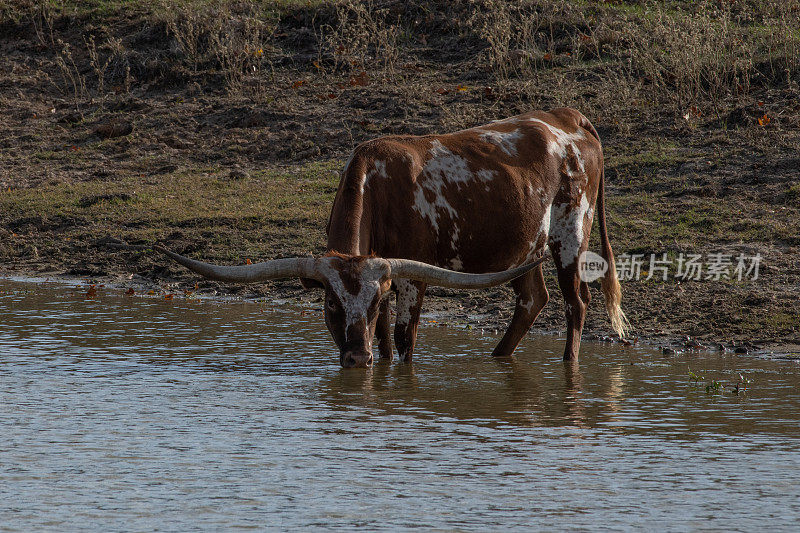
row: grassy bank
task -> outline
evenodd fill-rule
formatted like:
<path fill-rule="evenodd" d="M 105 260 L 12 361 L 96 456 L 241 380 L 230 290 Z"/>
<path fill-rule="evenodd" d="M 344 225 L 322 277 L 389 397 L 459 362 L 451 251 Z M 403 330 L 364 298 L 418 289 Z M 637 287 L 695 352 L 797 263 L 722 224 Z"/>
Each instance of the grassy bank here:
<path fill-rule="evenodd" d="M 604 142 L 611 240 L 617 254 L 762 254 L 762 269 L 758 280 L 625 281 L 625 306 L 639 334 L 800 345 L 800 277 L 795 266 L 800 246 L 800 88 L 800 2 L 506 2 L 491 0 L 472 2 L 232 2 L 191 0 L 183 2 L 0 2 L 0 99 L 5 115 L 0 127 L 0 264 L 5 270 L 63 272 L 94 276 L 139 274 L 150 279 L 195 280 L 146 251 L 155 240 L 208 260 L 235 262 L 323 251 L 325 222 L 343 161 L 356 143 L 388 133 L 419 134 L 450 131 L 536 108 L 570 105 L 583 111 L 598 129 Z M 510 315 L 505 288 L 478 296 L 434 290 L 455 314 L 492 310 L 501 323 Z M 550 276 L 552 301 L 538 323 L 542 329 L 563 328 L 560 298 Z M 587 330 L 601 334 L 608 329 L 600 303 L 592 304 Z"/>

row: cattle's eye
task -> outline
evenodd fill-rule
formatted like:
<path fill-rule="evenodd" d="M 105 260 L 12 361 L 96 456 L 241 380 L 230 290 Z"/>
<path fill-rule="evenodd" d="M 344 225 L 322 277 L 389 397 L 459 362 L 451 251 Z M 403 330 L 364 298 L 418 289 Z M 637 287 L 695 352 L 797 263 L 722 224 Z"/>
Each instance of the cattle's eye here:
<path fill-rule="evenodd" d="M 326 299 L 326 306 L 328 310 L 332 311 L 336 311 L 337 307 L 336 303 L 334 299 L 330 297 Z"/>

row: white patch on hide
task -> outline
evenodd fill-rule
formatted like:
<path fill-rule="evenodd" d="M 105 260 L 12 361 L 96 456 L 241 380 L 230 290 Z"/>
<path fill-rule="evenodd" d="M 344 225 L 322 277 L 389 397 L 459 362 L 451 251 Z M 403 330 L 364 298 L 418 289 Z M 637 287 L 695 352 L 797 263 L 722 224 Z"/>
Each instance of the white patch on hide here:
<path fill-rule="evenodd" d="M 540 119 L 534 118 L 530 118 L 528 121 L 544 125 L 548 130 L 557 139 L 548 143 L 548 150 L 551 154 L 558 155 L 562 158 L 567 158 L 566 146 L 571 146 L 579 162 L 579 166 L 583 169 L 583 162 L 580 155 L 580 152 L 575 145 L 575 141 L 581 140 L 585 138 L 583 132 L 579 130 L 574 133 L 567 133 L 560 129 L 555 127 Z"/>
<path fill-rule="evenodd" d="M 361 320 L 366 321 L 369 308 L 376 295 L 380 293 L 380 280 L 385 273 L 386 267 L 380 263 L 374 266 L 366 265 L 362 271 L 359 292 L 355 296 L 347 290 L 341 278 L 341 274 L 326 261 L 321 261 L 319 267 L 326 278 L 331 289 L 339 299 L 345 313 L 345 335 L 347 335 L 347 327 L 357 323 Z"/>
<path fill-rule="evenodd" d="M 411 310 L 417 303 L 419 293 L 417 287 L 410 281 L 403 279 L 395 279 L 395 283 L 397 292 L 397 308 L 396 313 L 397 315 L 396 324 L 403 326 L 407 326 L 411 321 Z"/>
<path fill-rule="evenodd" d="M 363 193 L 366 186 L 369 185 L 370 181 L 375 178 L 388 179 L 388 174 L 386 168 L 386 161 L 376 160 L 373 163 L 372 167 L 366 174 L 363 182 L 361 188 L 361 192 Z"/>
<path fill-rule="evenodd" d="M 359 187 L 359 192 L 363 195 L 365 188 L 367 177 L 366 173 L 362 173 L 360 176 Z"/>
<path fill-rule="evenodd" d="M 553 206 L 550 224 L 550 242 L 559 245 L 559 252 L 562 266 L 566 267 L 577 261 L 579 252 L 584 236 L 584 222 L 589 209 L 589 203 L 584 192 L 581 197 L 579 206 L 574 207 L 567 203 Z"/>
<path fill-rule="evenodd" d="M 544 235 L 546 239 L 550 234 L 552 204 L 547 206 L 542 219 L 540 223 L 540 227 L 538 232 L 537 237 Z"/>
<path fill-rule="evenodd" d="M 388 179 L 388 174 L 386 168 L 386 162 L 381 160 L 375 160 L 373 163 L 373 167 L 368 174 L 367 178 L 380 177 L 378 178 Z"/>
<path fill-rule="evenodd" d="M 519 128 L 518 128 L 510 132 L 501 132 L 493 130 L 483 131 L 479 134 L 481 139 L 497 146 L 509 156 L 514 156 L 518 155 L 517 142 L 524 137 Z"/>
<path fill-rule="evenodd" d="M 455 209 L 449 203 L 444 193 L 446 187 L 455 184 L 458 190 L 463 184 L 477 180 L 485 182 L 493 179 L 495 175 L 494 171 L 484 169 L 474 172 L 469 167 L 467 160 L 459 155 L 455 154 L 443 146 L 440 141 L 434 139 L 430 150 L 431 158 L 425 165 L 414 189 L 414 202 L 412 206 L 422 217 L 428 220 L 437 237 L 439 233 L 439 221 L 441 216 L 446 216 L 455 221 L 459 216 Z M 455 242 L 459 236 L 457 227 L 450 239 Z M 426 197 L 426 191 L 433 200 L 429 201 Z"/>
<path fill-rule="evenodd" d="M 537 193 L 541 202 L 542 206 L 546 206 L 549 205 L 548 199 L 545 191 L 544 188 L 539 187 L 537 190 Z"/>
<path fill-rule="evenodd" d="M 524 302 L 520 301 L 518 305 L 523 308 L 529 313 L 530 313 L 534 304 L 535 300 L 532 296 L 528 301 Z"/>
<path fill-rule="evenodd" d="M 490 125 L 507 124 L 518 124 L 520 120 L 519 121 L 519 117 L 515 116 L 507 118 L 503 119 L 492 120 L 489 124 Z"/>

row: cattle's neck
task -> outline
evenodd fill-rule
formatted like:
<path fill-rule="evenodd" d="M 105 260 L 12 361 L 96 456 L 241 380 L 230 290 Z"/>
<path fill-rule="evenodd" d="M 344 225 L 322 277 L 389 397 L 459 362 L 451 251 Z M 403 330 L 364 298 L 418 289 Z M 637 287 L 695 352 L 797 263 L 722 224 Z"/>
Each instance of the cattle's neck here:
<path fill-rule="evenodd" d="M 369 247 L 369 242 L 364 205 L 364 192 L 361 186 L 364 178 L 363 161 L 359 160 L 355 162 L 349 162 L 343 173 L 342 180 L 333 205 L 328 227 L 328 250 L 350 255 L 368 255 L 371 251 Z"/>

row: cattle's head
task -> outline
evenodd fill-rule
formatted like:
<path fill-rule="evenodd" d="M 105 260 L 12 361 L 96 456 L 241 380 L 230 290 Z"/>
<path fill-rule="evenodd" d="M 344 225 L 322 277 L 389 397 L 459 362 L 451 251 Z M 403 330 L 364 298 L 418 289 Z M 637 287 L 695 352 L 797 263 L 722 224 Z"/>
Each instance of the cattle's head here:
<path fill-rule="evenodd" d="M 332 254 L 319 258 L 296 258 L 278 259 L 256 264 L 239 266 L 219 266 L 197 261 L 156 246 L 155 248 L 191 270 L 211 279 L 240 283 L 265 281 L 270 279 L 300 277 L 305 287 L 317 287 L 325 289 L 324 314 L 326 324 L 340 351 L 340 362 L 343 367 L 369 367 L 372 363 L 372 344 L 381 300 L 389 293 L 392 278 L 402 278 L 450 288 L 481 288 L 502 284 L 523 274 L 545 261 L 543 257 L 519 267 L 499 273 L 473 274 L 458 272 L 411 260 Z"/>
<path fill-rule="evenodd" d="M 391 268 L 385 260 L 367 257 L 339 256 L 332 256 L 327 260 L 319 263 L 323 275 L 321 281 L 314 280 L 325 289 L 324 308 L 325 323 L 340 351 L 340 362 L 343 367 L 366 367 L 371 365 L 373 360 L 372 346 L 381 298 L 388 296 L 391 285 Z M 310 286 L 309 280 L 304 280 L 304 286 Z"/>

